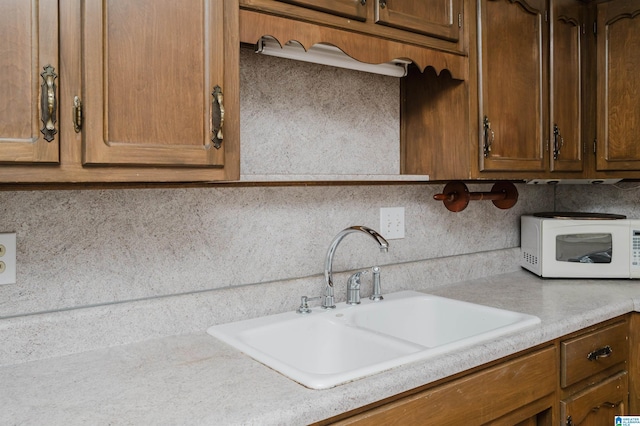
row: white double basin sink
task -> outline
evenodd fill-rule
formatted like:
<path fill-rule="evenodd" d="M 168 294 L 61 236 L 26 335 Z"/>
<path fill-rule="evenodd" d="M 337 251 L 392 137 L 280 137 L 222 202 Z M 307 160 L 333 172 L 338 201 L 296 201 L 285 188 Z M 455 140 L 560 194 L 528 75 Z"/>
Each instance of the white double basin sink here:
<path fill-rule="evenodd" d="M 325 389 L 412 362 L 450 353 L 463 347 L 487 341 L 538 323 L 541 319 L 531 315 L 410 291 L 404 291 L 385 295 L 384 301 L 374 302 L 364 298 L 361 305 L 338 304 L 336 309 L 326 310 L 315 308 L 308 315 L 291 312 L 209 327 L 208 333 L 231 345 L 258 361 L 307 387 L 314 389 Z"/>

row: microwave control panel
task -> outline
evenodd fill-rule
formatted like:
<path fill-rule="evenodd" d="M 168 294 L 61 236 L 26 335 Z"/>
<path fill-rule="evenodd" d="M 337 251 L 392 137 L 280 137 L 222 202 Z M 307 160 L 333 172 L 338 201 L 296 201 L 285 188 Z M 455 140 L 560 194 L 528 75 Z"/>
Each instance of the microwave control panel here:
<path fill-rule="evenodd" d="M 630 266 L 630 278 L 640 278 L 640 230 L 632 229 L 631 232 L 631 243 Z"/>

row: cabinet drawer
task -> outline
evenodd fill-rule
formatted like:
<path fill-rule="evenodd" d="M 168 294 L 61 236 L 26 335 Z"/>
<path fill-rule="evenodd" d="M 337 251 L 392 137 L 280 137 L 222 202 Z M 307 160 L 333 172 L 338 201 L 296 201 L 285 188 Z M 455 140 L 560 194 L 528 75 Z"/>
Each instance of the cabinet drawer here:
<path fill-rule="evenodd" d="M 625 362 L 628 357 L 628 328 L 626 322 L 622 322 L 561 342 L 561 386 L 566 387 L 607 369 L 619 363 Z"/>

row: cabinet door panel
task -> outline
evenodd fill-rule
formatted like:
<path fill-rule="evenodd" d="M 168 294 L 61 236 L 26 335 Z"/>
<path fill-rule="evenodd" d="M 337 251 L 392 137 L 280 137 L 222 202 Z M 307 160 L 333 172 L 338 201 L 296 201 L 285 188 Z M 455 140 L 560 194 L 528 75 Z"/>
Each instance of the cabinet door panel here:
<path fill-rule="evenodd" d="M 543 41 L 547 38 L 543 22 L 545 0 L 480 0 L 479 21 L 479 87 L 480 153 L 484 152 L 480 162 L 480 171 L 545 171 L 545 124 L 543 108 L 547 101 L 544 88 L 546 61 Z M 487 130 L 482 124 L 487 121 Z"/>
<path fill-rule="evenodd" d="M 384 1 L 376 0 L 376 22 L 405 30 L 433 36 L 452 41 L 459 41 L 463 8 L 461 0 L 426 0 L 420 1 L 388 0 Z"/>
<path fill-rule="evenodd" d="M 570 424 L 574 426 L 595 426 L 612 424 L 615 416 L 627 414 L 628 396 L 628 373 L 622 372 L 573 396 L 566 400 L 560 402 L 560 407 L 562 424 Z"/>
<path fill-rule="evenodd" d="M 582 38 L 583 6 L 578 0 L 553 0 L 551 14 L 552 26 L 551 69 L 550 132 L 549 136 L 551 155 L 551 171 L 582 171 L 583 167 L 582 144 L 583 131 L 582 122 L 582 99 L 581 95 L 582 77 L 582 53 L 583 45 Z"/>
<path fill-rule="evenodd" d="M 330 13 L 336 15 L 360 21 L 365 21 L 367 18 L 367 11 L 366 2 L 364 3 L 360 0 L 276 0 L 282 2 L 297 5 L 312 9 Z"/>
<path fill-rule="evenodd" d="M 41 85 L 43 80 L 40 74 L 47 65 L 53 67 L 55 73 L 59 74 L 58 59 L 58 5 L 56 0 L 1 0 L 0 5 L 0 79 L 0 162 L 21 163 L 57 163 L 59 159 L 59 120 L 55 120 L 55 132 L 51 141 L 46 140 L 41 130 L 44 126 L 41 113 L 41 95 L 48 96 L 48 89 L 42 94 Z M 60 83 L 56 77 L 54 81 L 56 89 L 51 85 L 52 102 L 58 103 L 59 95 L 57 87 Z M 53 104 L 53 117 L 57 118 L 57 105 Z"/>
<path fill-rule="evenodd" d="M 222 166 L 224 146 L 217 150 L 212 143 L 212 123 L 218 107 L 212 96 L 214 85 L 223 86 L 224 33 L 222 24 L 223 0 L 191 0 L 187 2 L 177 2 L 169 0 L 105 0 L 85 2 L 83 10 L 84 38 L 83 50 L 85 122 L 83 164 L 203 166 Z"/>
<path fill-rule="evenodd" d="M 640 66 L 640 0 L 632 0 L 598 4 L 597 64 L 598 122 L 597 153 L 597 170 L 640 170 L 640 144 L 637 139 L 640 132 L 640 81 L 637 77 Z"/>

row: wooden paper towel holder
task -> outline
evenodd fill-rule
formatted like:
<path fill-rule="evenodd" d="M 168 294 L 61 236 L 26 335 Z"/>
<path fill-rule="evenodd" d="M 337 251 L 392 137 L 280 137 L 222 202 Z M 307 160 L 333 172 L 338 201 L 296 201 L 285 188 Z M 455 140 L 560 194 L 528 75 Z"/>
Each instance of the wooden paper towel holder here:
<path fill-rule="evenodd" d="M 501 209 L 508 209 L 512 207 L 517 203 L 518 195 L 517 189 L 513 183 L 509 182 L 498 182 L 494 184 L 490 192 L 469 192 L 465 183 L 458 181 L 454 181 L 446 184 L 442 193 L 434 195 L 434 200 L 442 201 L 448 210 L 454 212 L 459 212 L 465 209 L 471 200 L 491 200 L 495 206 Z"/>

